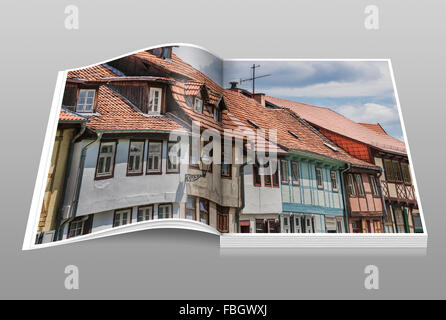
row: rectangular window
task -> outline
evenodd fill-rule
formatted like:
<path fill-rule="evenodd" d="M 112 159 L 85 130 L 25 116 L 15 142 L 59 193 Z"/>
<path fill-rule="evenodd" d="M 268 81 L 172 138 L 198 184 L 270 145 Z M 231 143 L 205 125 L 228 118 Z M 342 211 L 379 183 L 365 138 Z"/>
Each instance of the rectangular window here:
<path fill-rule="evenodd" d="M 407 184 L 411 184 L 411 179 L 409 165 L 408 163 L 401 163 L 401 167 L 402 171 L 403 181 Z"/>
<path fill-rule="evenodd" d="M 231 177 L 231 164 L 227 164 L 223 163 L 221 165 L 221 175 L 224 177 Z"/>
<path fill-rule="evenodd" d="M 220 232 L 225 233 L 229 232 L 229 207 L 225 207 L 217 205 L 217 228 Z"/>
<path fill-rule="evenodd" d="M 161 88 L 160 88 L 150 88 L 149 93 L 149 103 L 148 112 L 150 113 L 159 114 L 161 111 L 162 90 Z"/>
<path fill-rule="evenodd" d="M 388 181 L 392 181 L 394 180 L 393 173 L 392 163 L 391 160 L 387 159 L 384 159 L 384 165 L 386 178 Z"/>
<path fill-rule="evenodd" d="M 77 112 L 93 112 L 94 106 L 95 96 L 96 90 L 94 89 L 80 89 L 79 92 L 77 104 L 76 109 Z"/>
<path fill-rule="evenodd" d="M 114 169 L 115 152 L 116 142 L 102 142 L 100 145 L 97 163 L 96 174 L 96 178 L 105 178 L 112 177 Z"/>
<path fill-rule="evenodd" d="M 131 175 L 135 175 L 142 174 L 143 172 L 143 163 L 144 145 L 144 141 L 130 141 L 129 150 L 128 163 L 127 170 L 127 174 Z"/>
<path fill-rule="evenodd" d="M 272 180 L 274 188 L 275 187 L 279 187 L 279 167 L 278 169 L 277 164 L 276 162 L 275 171 L 272 176 Z"/>
<path fill-rule="evenodd" d="M 365 196 L 363 184 L 362 178 L 360 174 L 355 174 L 356 183 L 358 191 L 358 195 L 361 197 L 363 197 Z"/>
<path fill-rule="evenodd" d="M 196 220 L 196 197 L 192 196 L 188 196 L 187 198 L 186 205 L 186 219 L 192 220 Z"/>
<path fill-rule="evenodd" d="M 158 207 L 158 219 L 164 219 L 171 218 L 173 217 L 172 208 L 172 204 L 160 204 Z"/>
<path fill-rule="evenodd" d="M 180 143 L 178 142 L 168 142 L 168 146 L 167 165 L 167 172 L 179 172 L 180 148 Z"/>
<path fill-rule="evenodd" d="M 332 191 L 334 192 L 338 192 L 338 188 L 337 177 L 336 171 L 332 170 L 330 172 L 331 183 L 332 187 Z"/>
<path fill-rule="evenodd" d="M 300 185 L 300 178 L 299 165 L 297 162 L 293 161 L 291 162 L 292 178 L 292 184 L 297 186 Z"/>
<path fill-rule="evenodd" d="M 198 97 L 196 97 L 194 101 L 194 110 L 200 113 L 202 113 L 203 109 L 203 103 L 202 99 L 201 99 Z"/>
<path fill-rule="evenodd" d="M 317 188 L 320 189 L 324 189 L 323 178 L 323 172 L 322 168 L 318 167 L 316 167 L 316 178 Z"/>
<path fill-rule="evenodd" d="M 259 174 L 259 168 L 257 163 L 256 163 L 252 165 L 253 171 L 253 182 L 254 186 L 261 186 L 261 176 Z"/>
<path fill-rule="evenodd" d="M 232 175 L 232 164 L 230 163 L 225 163 L 224 159 L 225 149 L 225 143 L 223 143 L 222 147 L 221 162 L 221 176 L 226 177 L 231 177 Z M 232 141 L 230 146 L 228 143 L 227 149 L 232 148 Z M 228 153 L 233 151 L 229 149 Z M 230 160 L 232 163 L 231 159 Z M 232 156 L 232 153 L 231 154 Z"/>
<path fill-rule="evenodd" d="M 121 210 L 115 211 L 114 218 L 113 227 L 116 227 L 129 224 L 131 223 L 131 209 L 123 209 L 125 210 Z"/>
<path fill-rule="evenodd" d="M 219 108 L 218 107 L 214 107 L 213 112 L 213 117 L 215 121 L 220 122 L 221 122 L 221 112 Z"/>
<path fill-rule="evenodd" d="M 200 218 L 200 222 L 207 224 L 209 224 L 209 201 L 206 199 L 200 199 L 199 202 Z"/>
<path fill-rule="evenodd" d="M 149 142 L 148 145 L 147 166 L 147 173 L 161 173 L 162 167 L 161 169 L 162 148 L 162 142 Z"/>
<path fill-rule="evenodd" d="M 82 235 L 83 234 L 84 224 L 85 219 L 77 219 L 79 220 L 75 220 L 70 223 L 69 228 L 68 236 L 66 237 L 70 238 Z"/>
<path fill-rule="evenodd" d="M 352 174 L 348 174 L 347 177 L 347 182 L 349 195 L 352 197 L 356 197 L 356 189 L 353 176 Z"/>
<path fill-rule="evenodd" d="M 369 175 L 369 178 L 371 186 L 373 196 L 378 197 L 379 197 L 379 192 L 376 177 L 373 175 Z"/>
<path fill-rule="evenodd" d="M 399 182 L 402 181 L 401 170 L 400 171 L 400 166 L 398 161 L 392 161 L 393 173 L 394 180 L 399 181 Z"/>
<path fill-rule="evenodd" d="M 265 223 L 264 219 L 256 219 L 256 233 L 264 233 L 265 231 Z"/>
<path fill-rule="evenodd" d="M 288 161 L 286 160 L 281 160 L 280 163 L 281 176 L 281 180 L 282 184 L 288 184 L 289 182 L 289 174 Z"/>
<path fill-rule="evenodd" d="M 151 220 L 153 219 L 153 206 L 151 205 L 152 206 L 139 207 L 138 210 L 137 218 L 137 222 Z"/>
<path fill-rule="evenodd" d="M 264 168 L 264 186 L 266 187 L 270 187 L 272 186 L 272 182 L 271 175 L 269 173 L 270 170 L 266 168 Z"/>

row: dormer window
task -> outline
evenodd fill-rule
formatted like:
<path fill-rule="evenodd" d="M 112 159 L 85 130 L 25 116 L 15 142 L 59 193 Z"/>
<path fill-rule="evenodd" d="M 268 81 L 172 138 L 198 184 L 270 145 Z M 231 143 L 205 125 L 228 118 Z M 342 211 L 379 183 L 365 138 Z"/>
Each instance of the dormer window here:
<path fill-rule="evenodd" d="M 161 110 L 162 88 L 150 88 L 149 95 L 149 100 L 148 113 L 156 114 L 160 114 Z"/>
<path fill-rule="evenodd" d="M 194 105 L 194 110 L 197 112 L 202 113 L 203 109 L 203 99 L 202 101 L 201 96 L 197 96 L 196 98 L 195 96 Z"/>
<path fill-rule="evenodd" d="M 80 89 L 79 92 L 77 104 L 76 109 L 77 112 L 89 112 L 89 113 L 93 112 L 94 106 L 95 96 L 96 90 L 94 89 Z"/>
<path fill-rule="evenodd" d="M 221 111 L 218 107 L 214 107 L 213 110 L 213 119 L 218 122 L 221 122 Z"/>

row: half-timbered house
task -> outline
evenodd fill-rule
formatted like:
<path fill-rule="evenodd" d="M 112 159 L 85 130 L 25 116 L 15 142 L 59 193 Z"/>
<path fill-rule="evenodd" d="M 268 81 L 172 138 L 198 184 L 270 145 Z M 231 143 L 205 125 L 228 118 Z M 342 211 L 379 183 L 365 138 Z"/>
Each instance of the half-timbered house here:
<path fill-rule="evenodd" d="M 284 99 L 266 96 L 266 104 L 271 108 L 288 108 L 307 121 L 335 144 L 348 152 L 352 156 L 380 167 L 383 171 L 377 175 L 366 171 L 350 170 L 343 175 L 347 189 L 349 211 L 351 218 L 349 227 L 352 232 L 395 232 L 399 233 L 422 232 L 423 229 L 412 179 L 411 170 L 407 153 L 405 143 L 389 135 L 378 125 L 357 123 L 328 108 L 313 106 Z M 383 197 L 385 205 L 381 208 L 379 197 Z"/>

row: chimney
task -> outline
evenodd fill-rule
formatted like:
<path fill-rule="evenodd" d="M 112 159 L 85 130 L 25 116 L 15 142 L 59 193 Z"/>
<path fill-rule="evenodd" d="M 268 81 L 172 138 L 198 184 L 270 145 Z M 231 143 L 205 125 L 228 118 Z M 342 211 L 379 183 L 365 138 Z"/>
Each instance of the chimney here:
<path fill-rule="evenodd" d="M 236 81 L 231 81 L 230 84 L 231 85 L 230 89 L 232 90 L 236 90 L 238 89 L 237 86 L 238 82 Z"/>
<path fill-rule="evenodd" d="M 265 107 L 265 94 L 263 93 L 255 93 L 254 95 L 253 93 L 253 98 L 264 107 Z"/>

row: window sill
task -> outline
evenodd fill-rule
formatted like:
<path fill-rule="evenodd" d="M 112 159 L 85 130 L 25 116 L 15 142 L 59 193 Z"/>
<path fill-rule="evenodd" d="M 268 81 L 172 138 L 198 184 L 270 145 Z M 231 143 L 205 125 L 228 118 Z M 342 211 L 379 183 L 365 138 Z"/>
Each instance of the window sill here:
<path fill-rule="evenodd" d="M 95 178 L 93 179 L 98 180 L 102 180 L 109 179 L 113 178 L 113 175 L 108 175 L 106 176 L 95 176 Z"/>

